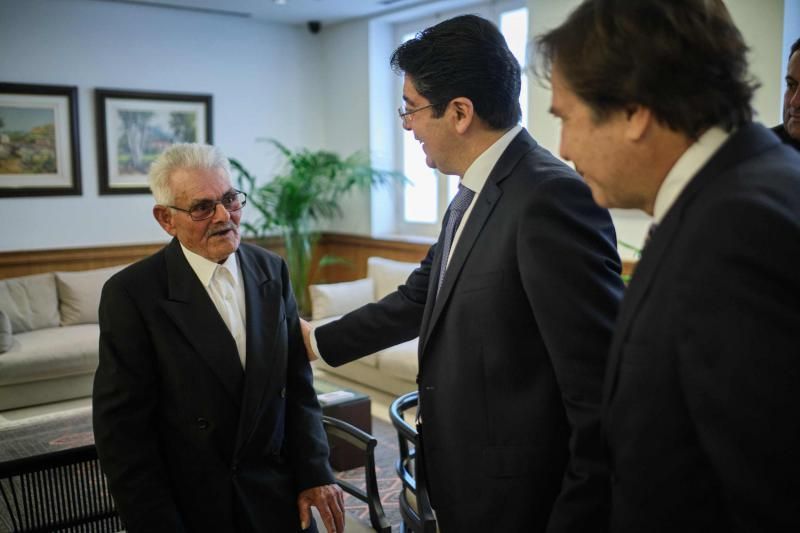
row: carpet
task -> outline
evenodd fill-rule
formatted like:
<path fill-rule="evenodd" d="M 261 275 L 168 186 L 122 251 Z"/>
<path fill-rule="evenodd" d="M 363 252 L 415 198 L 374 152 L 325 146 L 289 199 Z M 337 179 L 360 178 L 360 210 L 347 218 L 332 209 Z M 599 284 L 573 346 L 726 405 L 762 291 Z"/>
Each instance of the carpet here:
<path fill-rule="evenodd" d="M 399 508 L 398 499 L 403 486 L 395 471 L 394 463 L 399 454 L 397 434 L 392 425 L 384 420 L 372 417 L 372 434 L 378 441 L 375 451 L 376 472 L 379 492 L 385 513 L 392 527 L 392 531 L 399 531 L 402 519 Z M 356 516 L 366 523 L 369 523 L 369 514 L 367 505 L 356 498 L 346 494 L 345 501 L 346 511 Z M 365 489 L 364 468 L 363 467 L 336 473 L 338 477 Z"/>
<path fill-rule="evenodd" d="M 59 416 L 38 417 L 0 429 L 0 463 L 22 457 L 52 452 L 93 443 L 91 407 L 73 409 Z M 401 488 L 401 483 L 394 472 L 394 462 L 399 453 L 396 434 L 391 424 L 383 420 L 372 417 L 372 434 L 378 441 L 375 454 L 378 485 L 385 512 L 393 531 L 399 531 L 401 517 L 398 505 L 398 498 Z M 345 494 L 345 505 L 347 512 L 368 523 L 369 515 L 367 505 L 356 498 Z M 335 473 L 338 477 L 365 489 L 364 467 Z M 0 531 L 7 531 L 10 525 L 0 508 Z"/>

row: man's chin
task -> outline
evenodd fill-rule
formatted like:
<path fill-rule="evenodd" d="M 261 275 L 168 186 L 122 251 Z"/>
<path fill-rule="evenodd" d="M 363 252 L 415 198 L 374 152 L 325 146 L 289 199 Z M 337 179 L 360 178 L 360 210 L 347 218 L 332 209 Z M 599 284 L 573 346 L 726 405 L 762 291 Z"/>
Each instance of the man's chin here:
<path fill-rule="evenodd" d="M 800 141 L 800 118 L 796 119 L 792 118 L 785 124 L 785 129 L 789 136 L 796 140 L 796 141 Z"/>
<path fill-rule="evenodd" d="M 215 256 L 227 256 L 234 252 L 238 249 L 240 242 L 238 234 L 226 234 L 226 236 L 213 236 L 209 238 L 209 248 L 213 251 Z"/>

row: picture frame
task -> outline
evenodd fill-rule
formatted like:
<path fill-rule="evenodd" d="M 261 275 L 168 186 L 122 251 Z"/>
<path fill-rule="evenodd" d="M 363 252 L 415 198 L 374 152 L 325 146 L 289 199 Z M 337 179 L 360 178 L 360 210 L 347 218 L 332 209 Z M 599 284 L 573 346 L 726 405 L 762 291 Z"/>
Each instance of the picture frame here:
<path fill-rule="evenodd" d="M 137 91 L 97 88 L 95 92 L 95 108 L 97 127 L 97 142 L 99 189 L 99 195 L 150 193 L 146 174 L 153 160 L 170 145 L 180 142 L 212 143 L 212 95 Z"/>
<path fill-rule="evenodd" d="M 82 195 L 79 139 L 77 86 L 48 85 L 0 82 L 0 197 L 16 197 Z"/>

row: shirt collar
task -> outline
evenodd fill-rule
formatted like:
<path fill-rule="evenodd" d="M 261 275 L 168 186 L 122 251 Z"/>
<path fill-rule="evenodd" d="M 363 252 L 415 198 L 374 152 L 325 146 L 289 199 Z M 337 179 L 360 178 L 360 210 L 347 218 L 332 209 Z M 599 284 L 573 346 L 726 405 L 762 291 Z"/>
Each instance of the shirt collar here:
<path fill-rule="evenodd" d="M 190 266 L 204 286 L 208 287 L 215 272 L 218 267 L 226 267 L 230 272 L 234 282 L 234 286 L 238 286 L 239 280 L 236 253 L 230 254 L 224 263 L 219 264 L 209 260 L 202 256 L 193 252 L 180 243 L 185 256 Z"/>
<path fill-rule="evenodd" d="M 461 181 L 462 184 L 475 192 L 476 196 L 480 193 L 491 172 L 496 164 L 511 142 L 522 129 L 521 125 L 515 125 L 480 155 L 468 168 Z"/>
<path fill-rule="evenodd" d="M 719 127 L 712 127 L 702 134 L 699 139 L 684 152 L 670 170 L 660 187 L 655 200 L 653 211 L 653 221 L 657 224 L 661 222 L 682 191 L 716 152 L 727 140 L 731 134 Z"/>

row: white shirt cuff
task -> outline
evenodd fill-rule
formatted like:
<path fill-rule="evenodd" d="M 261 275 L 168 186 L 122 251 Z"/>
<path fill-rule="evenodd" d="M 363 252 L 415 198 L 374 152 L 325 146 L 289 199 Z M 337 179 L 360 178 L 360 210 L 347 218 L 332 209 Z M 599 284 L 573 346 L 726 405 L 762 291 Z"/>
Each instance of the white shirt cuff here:
<path fill-rule="evenodd" d="M 312 327 L 310 334 L 310 342 L 312 350 L 317 359 L 323 359 L 320 354 L 315 334 L 316 327 Z"/>

